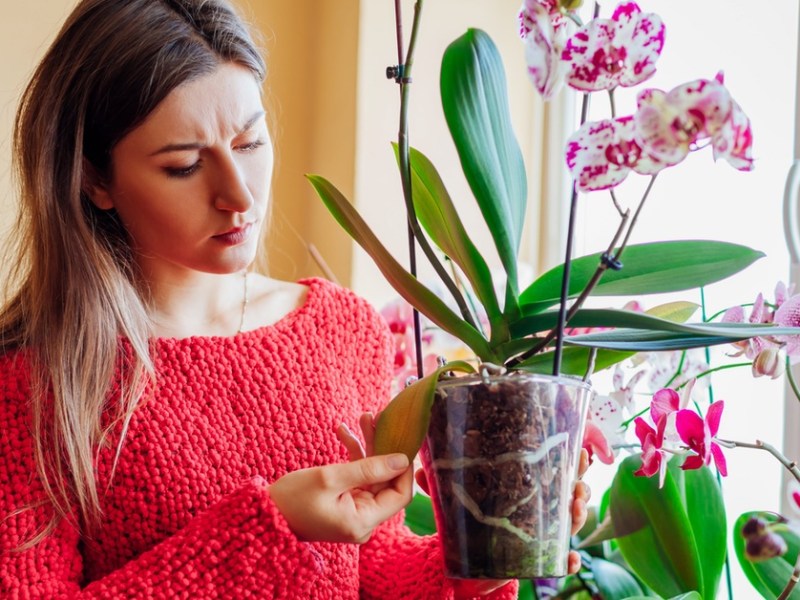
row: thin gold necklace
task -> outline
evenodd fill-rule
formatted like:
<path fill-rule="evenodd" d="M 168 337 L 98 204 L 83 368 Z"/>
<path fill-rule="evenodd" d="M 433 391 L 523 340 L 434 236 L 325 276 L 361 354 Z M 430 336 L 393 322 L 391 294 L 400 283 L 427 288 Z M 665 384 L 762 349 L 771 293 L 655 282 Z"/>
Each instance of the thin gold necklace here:
<path fill-rule="evenodd" d="M 239 326 L 236 334 L 240 334 L 243 332 L 248 302 L 248 273 L 245 269 L 243 279 L 243 298 Z"/>

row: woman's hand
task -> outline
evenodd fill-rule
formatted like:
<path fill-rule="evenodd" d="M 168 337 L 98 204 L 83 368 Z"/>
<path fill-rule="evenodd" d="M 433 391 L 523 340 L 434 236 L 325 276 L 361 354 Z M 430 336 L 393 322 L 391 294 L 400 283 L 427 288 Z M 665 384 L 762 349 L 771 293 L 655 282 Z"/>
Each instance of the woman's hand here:
<path fill-rule="evenodd" d="M 298 538 L 305 541 L 317 541 L 363 543 L 368 540 L 374 528 L 398 512 L 410 502 L 412 495 L 412 472 L 407 457 L 401 453 L 359 459 L 352 462 L 304 469 L 286 474 L 271 485 L 269 489 L 271 497 Z"/>

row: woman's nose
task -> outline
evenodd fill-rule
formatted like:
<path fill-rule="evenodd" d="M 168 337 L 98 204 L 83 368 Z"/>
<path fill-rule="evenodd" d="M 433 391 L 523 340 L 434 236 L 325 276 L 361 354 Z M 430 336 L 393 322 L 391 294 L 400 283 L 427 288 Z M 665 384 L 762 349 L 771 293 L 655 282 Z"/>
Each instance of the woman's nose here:
<path fill-rule="evenodd" d="M 238 166 L 233 156 L 227 156 L 220 162 L 215 193 L 215 206 L 218 210 L 245 213 L 253 206 L 254 200 L 243 171 Z"/>

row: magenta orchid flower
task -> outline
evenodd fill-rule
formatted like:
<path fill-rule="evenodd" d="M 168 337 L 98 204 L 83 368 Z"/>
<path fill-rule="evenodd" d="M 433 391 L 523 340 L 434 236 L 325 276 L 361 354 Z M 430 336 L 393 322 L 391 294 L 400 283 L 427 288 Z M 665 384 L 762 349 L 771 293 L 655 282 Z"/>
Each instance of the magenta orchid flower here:
<path fill-rule="evenodd" d="M 704 465 L 710 465 L 712 458 L 721 476 L 727 476 L 726 460 L 720 446 L 715 440 L 719 427 L 720 420 L 724 405 L 724 401 L 718 401 L 711 404 L 704 419 L 692 410 L 682 410 L 677 413 L 676 420 L 676 426 L 682 441 L 696 454 L 686 458 L 681 469 L 697 469 Z"/>
<path fill-rule="evenodd" d="M 585 25 L 568 39 L 561 58 L 570 65 L 566 83 L 576 89 L 589 92 L 612 89 L 618 86 L 628 87 L 636 85 L 652 76 L 655 71 L 655 64 L 663 48 L 665 28 L 659 16 L 653 13 L 643 13 L 635 2 L 625 2 L 617 6 L 611 19 L 594 19 Z"/>
<path fill-rule="evenodd" d="M 566 153 L 566 162 L 579 190 L 585 192 L 611 188 L 622 182 L 631 170 L 647 175 L 656 173 L 667 166 L 644 153 L 637 142 L 633 115 L 619 118 L 586 123 L 568 139 Z"/>
<path fill-rule="evenodd" d="M 744 170 L 752 168 L 750 156 L 752 137 L 749 133 L 749 122 L 733 100 L 723 84 L 723 77 L 720 72 L 713 80 L 699 79 L 679 86 L 666 93 L 657 89 L 646 89 L 638 95 L 638 109 L 635 115 L 637 141 L 644 151 L 654 158 L 671 166 L 679 163 L 702 142 L 706 141 L 716 148 L 716 156 L 726 158 L 737 168 Z"/>
<path fill-rule="evenodd" d="M 549 99 L 556 95 L 563 85 L 566 72 L 566 65 L 560 60 L 566 37 L 565 28 L 553 20 L 551 11 L 550 4 L 534 0 L 527 0 L 520 14 L 520 29 L 525 45 L 525 54 L 528 74 L 536 88 L 545 100 Z"/>
<path fill-rule="evenodd" d="M 638 476 L 643 476 L 650 477 L 659 472 L 659 487 L 663 486 L 664 479 L 666 474 L 666 461 L 665 452 L 663 448 L 665 419 L 658 424 L 656 429 L 653 429 L 643 418 L 639 417 L 634 420 L 635 428 L 635 434 L 639 438 L 642 449 L 642 466 L 634 474 Z"/>

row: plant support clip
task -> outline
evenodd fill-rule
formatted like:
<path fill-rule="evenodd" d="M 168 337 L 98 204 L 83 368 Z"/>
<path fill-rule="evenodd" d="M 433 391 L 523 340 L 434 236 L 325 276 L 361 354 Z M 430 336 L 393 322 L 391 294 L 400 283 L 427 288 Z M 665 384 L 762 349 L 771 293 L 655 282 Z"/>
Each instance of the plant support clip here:
<path fill-rule="evenodd" d="M 396 83 L 400 84 L 404 84 L 411 83 L 413 79 L 404 76 L 405 72 L 405 65 L 402 64 L 398 65 L 392 65 L 386 68 L 386 75 L 387 79 L 394 79 Z"/>

